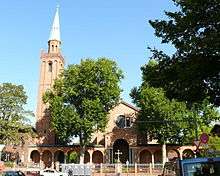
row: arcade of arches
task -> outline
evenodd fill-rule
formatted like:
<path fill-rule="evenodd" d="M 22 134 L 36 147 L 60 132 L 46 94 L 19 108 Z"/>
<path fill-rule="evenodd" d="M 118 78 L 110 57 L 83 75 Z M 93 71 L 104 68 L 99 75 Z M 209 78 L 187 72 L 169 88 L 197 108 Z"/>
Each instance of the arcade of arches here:
<path fill-rule="evenodd" d="M 42 151 L 34 150 L 33 149 L 30 153 L 29 162 L 36 164 L 34 165 L 39 164 L 40 166 L 47 167 L 56 167 L 56 163 L 78 163 L 79 161 L 79 154 L 78 156 L 79 151 L 77 150 L 69 150 L 63 149 L 65 150 L 60 150 L 60 149 L 55 151 L 53 150 L 46 149 Z M 104 162 L 104 158 L 103 151 L 99 150 L 89 150 L 85 152 L 84 161 L 84 163 L 94 163 L 99 164 Z"/>
<path fill-rule="evenodd" d="M 121 163 L 127 163 L 125 162 L 134 163 L 150 163 L 154 164 L 159 163 L 163 163 L 163 157 L 162 147 L 158 145 L 152 146 L 137 147 L 129 146 L 128 142 L 124 139 L 116 139 L 112 147 L 112 148 L 105 149 L 104 147 L 100 148 L 90 148 L 85 152 L 84 159 L 84 163 L 93 163 L 97 164 L 104 163 L 115 163 L 119 159 Z M 79 161 L 78 155 L 79 151 L 66 147 L 62 149 L 53 148 L 53 149 L 46 148 L 42 150 L 32 149 L 29 156 L 29 162 L 40 165 L 44 167 L 56 167 L 56 163 L 78 163 Z M 166 161 L 171 160 L 178 158 L 189 158 L 194 157 L 193 150 L 191 146 L 187 147 L 173 147 L 167 146 L 166 155 L 167 156 Z"/>

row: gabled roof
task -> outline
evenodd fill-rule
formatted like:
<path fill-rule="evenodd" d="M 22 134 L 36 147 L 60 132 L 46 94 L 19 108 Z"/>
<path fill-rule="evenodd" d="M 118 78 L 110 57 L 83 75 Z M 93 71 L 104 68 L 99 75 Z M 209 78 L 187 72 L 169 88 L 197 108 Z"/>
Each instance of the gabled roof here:
<path fill-rule="evenodd" d="M 138 112 L 140 111 L 140 109 L 122 100 L 122 101 L 119 102 L 120 105 L 120 103 Z"/>

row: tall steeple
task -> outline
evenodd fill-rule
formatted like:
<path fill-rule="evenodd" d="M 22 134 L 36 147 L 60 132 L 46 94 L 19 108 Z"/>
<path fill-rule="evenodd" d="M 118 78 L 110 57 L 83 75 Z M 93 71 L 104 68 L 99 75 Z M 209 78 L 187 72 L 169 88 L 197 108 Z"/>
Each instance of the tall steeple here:
<path fill-rule="evenodd" d="M 52 40 L 54 40 L 61 41 L 60 36 L 60 30 L 59 15 L 59 6 L 57 6 L 55 15 L 53 23 L 50 34 L 49 41 Z"/>
<path fill-rule="evenodd" d="M 55 15 L 52 26 L 49 39 L 48 44 L 48 53 L 59 53 L 60 51 L 61 40 L 60 37 L 60 30 L 59 15 L 59 7 L 57 7 Z"/>
<path fill-rule="evenodd" d="M 39 140 L 38 143 L 41 144 L 54 144 L 55 142 L 55 135 L 51 127 L 51 119 L 50 114 L 48 111 L 48 105 L 43 102 L 42 98 L 47 89 L 51 89 L 54 83 L 54 81 L 59 75 L 63 69 L 64 67 L 64 59 L 61 53 L 60 48 L 61 43 L 60 34 L 59 14 L 59 10 L 57 7 L 50 35 L 48 42 L 48 52 L 42 51 L 41 52 L 41 59 L 40 74 L 39 87 L 38 96 L 37 109 L 36 113 L 37 121 L 36 128 L 39 136 Z"/>

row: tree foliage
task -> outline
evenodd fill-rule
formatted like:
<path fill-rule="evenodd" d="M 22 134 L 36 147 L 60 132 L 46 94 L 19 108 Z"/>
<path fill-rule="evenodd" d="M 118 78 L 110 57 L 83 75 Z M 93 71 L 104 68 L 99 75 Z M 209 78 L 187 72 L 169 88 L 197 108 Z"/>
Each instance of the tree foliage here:
<path fill-rule="evenodd" d="M 159 143 L 164 143 L 164 142 L 180 144 L 187 144 L 192 143 L 193 139 L 195 139 L 202 130 L 204 126 L 210 125 L 212 121 L 220 118 L 217 111 L 215 107 L 207 105 L 208 101 L 204 100 L 202 104 L 195 104 L 191 109 L 187 108 L 186 104 L 183 102 L 179 102 L 174 99 L 171 100 L 166 97 L 165 91 L 161 88 L 155 88 L 148 85 L 142 85 L 139 89 L 135 88 L 132 90 L 131 95 L 135 103 L 140 109 L 138 117 L 138 128 L 141 133 L 147 133 L 153 137 L 153 138 L 157 139 Z"/>
<path fill-rule="evenodd" d="M 107 115 L 109 111 L 119 100 L 121 90 L 119 86 L 119 81 L 123 78 L 122 71 L 117 66 L 115 62 L 105 58 L 100 58 L 96 60 L 88 59 L 82 60 L 80 64 L 70 65 L 64 71 L 60 78 L 56 80 L 53 90 L 47 92 L 44 98 L 49 104 L 52 120 L 52 124 L 55 131 L 60 140 L 64 143 L 69 143 L 73 136 L 77 136 L 80 138 L 81 152 L 82 153 L 83 147 L 89 143 L 92 134 L 97 131 L 102 131 L 104 130 L 108 120 Z"/>
<path fill-rule="evenodd" d="M 220 0 L 172 0 L 177 7 L 177 11 L 173 12 L 164 12 L 168 19 L 166 20 L 151 20 L 149 21 L 151 25 L 155 30 L 155 35 L 161 39 L 163 43 L 170 43 L 176 48 L 176 52 L 172 55 L 168 55 L 161 51 L 154 49 L 151 50 L 153 54 L 152 58 L 156 60 L 157 64 L 150 68 L 148 64 L 141 68 L 145 76 L 142 78 L 152 86 L 157 87 L 163 87 L 166 92 L 166 94 L 170 99 L 174 98 L 183 101 L 187 102 L 188 106 L 190 106 L 196 102 L 202 102 L 207 96 L 210 103 L 219 104 L 220 90 L 220 43 Z"/>
<path fill-rule="evenodd" d="M 188 119 L 192 117 L 192 113 L 188 112 L 184 103 L 174 101 L 174 100 L 170 101 L 170 100 L 166 98 L 165 93 L 162 88 L 155 88 L 147 86 L 139 88 L 139 90 L 133 88 L 132 95 L 134 99 L 134 103 L 141 109 L 138 116 L 138 127 L 140 132 L 149 134 L 153 137 L 157 139 L 159 143 L 164 143 L 164 141 L 169 141 L 173 143 L 178 143 L 182 142 L 184 136 L 189 135 L 192 130 L 189 131 L 187 128 L 187 124 L 183 123 L 183 120 L 188 121 Z"/>
<path fill-rule="evenodd" d="M 146 123 L 139 123 L 139 127 L 142 132 L 150 132 L 155 135 L 159 142 L 170 142 L 175 143 L 179 141 L 186 143 L 196 137 L 204 126 L 209 126 L 212 121 L 219 120 L 219 114 L 214 105 L 219 105 L 220 91 L 220 22 L 220 0 L 172 0 L 177 7 L 175 12 L 169 12 L 165 11 L 166 20 L 150 20 L 149 22 L 154 29 L 156 37 L 161 38 L 161 42 L 172 44 L 176 49 L 175 53 L 168 55 L 164 52 L 156 49 L 150 49 L 152 53 L 149 63 L 141 67 L 142 73 L 142 83 L 140 87 L 133 89 L 131 95 L 134 101 L 141 110 L 139 116 L 139 120 Z"/>
<path fill-rule="evenodd" d="M 18 144 L 24 136 L 24 134 L 30 134 L 32 130 L 31 126 L 27 124 L 27 120 L 26 116 L 30 114 L 30 112 L 26 111 L 25 111 L 23 106 L 26 104 L 27 98 L 24 89 L 22 85 L 16 85 L 9 83 L 2 83 L 4 84 L 0 84 L 0 135 L 0 143 L 7 144 Z"/>
<path fill-rule="evenodd" d="M 212 134 L 209 138 L 208 144 L 206 148 L 207 152 L 206 150 L 206 154 L 209 156 L 212 155 L 214 157 L 220 157 L 220 138 L 217 136 L 212 136 Z"/>
<path fill-rule="evenodd" d="M 220 0 L 172 0 L 177 7 L 175 12 L 165 12 L 167 20 L 150 20 L 149 22 L 154 29 L 156 37 L 161 38 L 162 42 L 171 44 L 176 48 L 176 52 L 169 56 L 165 52 L 155 49 L 151 49 L 152 55 L 150 62 L 141 68 L 143 81 L 139 88 L 133 89 L 132 94 L 135 103 L 141 108 L 141 112 L 139 118 L 144 121 L 157 121 L 157 123 L 147 123 L 143 130 L 152 132 L 160 142 L 177 142 L 182 135 L 182 142 L 188 142 L 197 136 L 204 126 L 209 126 L 211 122 L 219 119 L 219 115 L 213 104 L 218 105 L 218 99 L 220 95 L 220 76 L 219 72 L 220 68 L 220 22 Z M 146 104 L 146 99 L 148 100 Z"/>
<path fill-rule="evenodd" d="M 219 157 L 220 155 L 220 139 L 216 134 L 212 133 L 210 133 L 213 127 L 212 126 L 210 127 L 206 126 L 205 128 L 204 126 L 200 135 L 203 133 L 205 133 L 209 135 L 209 136 L 208 140 L 206 144 L 200 143 L 199 148 L 199 154 L 203 157 Z"/>
<path fill-rule="evenodd" d="M 79 154 L 78 153 L 74 151 L 75 152 L 71 152 L 67 157 L 68 164 L 69 163 L 73 163 L 78 164 L 79 162 Z"/>

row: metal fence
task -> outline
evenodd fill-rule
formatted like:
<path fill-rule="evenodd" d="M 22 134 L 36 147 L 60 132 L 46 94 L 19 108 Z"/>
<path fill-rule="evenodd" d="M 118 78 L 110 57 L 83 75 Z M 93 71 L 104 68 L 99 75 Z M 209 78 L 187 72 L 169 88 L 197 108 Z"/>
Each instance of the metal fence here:
<path fill-rule="evenodd" d="M 88 164 L 62 164 L 61 167 L 62 172 L 68 173 L 68 176 L 84 175 L 103 176 L 114 176 L 118 175 L 127 176 L 139 176 L 146 175 L 144 176 L 151 175 L 158 175 L 162 173 L 163 164 L 153 164 L 155 165 L 149 164 L 90 164 L 92 165 Z"/>
<path fill-rule="evenodd" d="M 68 176 L 84 175 L 87 176 L 92 175 L 92 165 L 84 164 L 61 164 L 61 171 L 68 174 Z"/>

